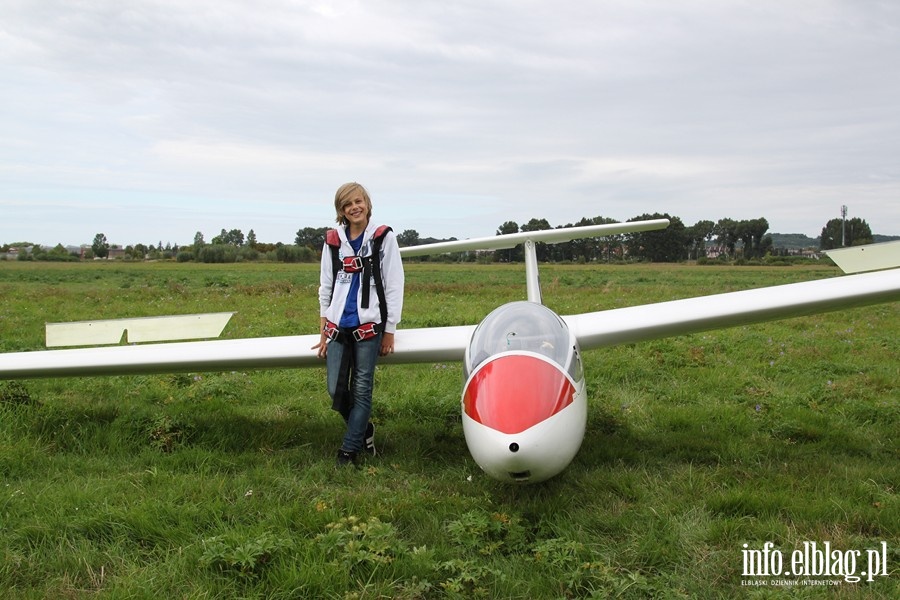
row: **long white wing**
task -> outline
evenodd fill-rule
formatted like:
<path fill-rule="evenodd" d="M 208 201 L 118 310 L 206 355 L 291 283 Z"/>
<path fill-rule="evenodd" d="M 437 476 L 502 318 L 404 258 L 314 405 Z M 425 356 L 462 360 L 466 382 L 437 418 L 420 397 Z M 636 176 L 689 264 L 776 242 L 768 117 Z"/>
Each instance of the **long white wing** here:
<path fill-rule="evenodd" d="M 307 335 L 124 346 L 37 351 L 0 354 L 0 379 L 13 379 L 51 377 L 186 372 L 324 366 L 324 361 L 318 358 L 312 348 L 319 340 L 319 334 Z M 388 363 L 442 362 L 462 360 L 467 345 L 475 328 L 475 325 L 402 330 L 396 333 L 396 352 L 380 361 Z"/>
<path fill-rule="evenodd" d="M 900 268 L 894 270 L 839 277 L 659 303 L 563 317 L 577 338 L 582 349 L 588 349 L 699 332 L 714 329 L 807 315 L 866 305 L 900 300 Z"/>

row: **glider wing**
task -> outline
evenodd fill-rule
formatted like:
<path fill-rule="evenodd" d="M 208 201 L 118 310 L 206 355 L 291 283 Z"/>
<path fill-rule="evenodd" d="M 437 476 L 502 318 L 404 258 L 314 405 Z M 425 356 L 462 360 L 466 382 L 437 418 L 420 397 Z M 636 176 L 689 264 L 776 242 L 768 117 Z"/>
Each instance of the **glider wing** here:
<path fill-rule="evenodd" d="M 900 269 L 837 277 L 819 280 L 622 308 L 563 317 L 574 333 L 582 349 L 588 349 L 693 333 L 720 328 L 757 323 L 891 301 L 900 300 Z"/>
<path fill-rule="evenodd" d="M 320 335 L 307 335 L 185 342 L 107 347 L 33 351 L 0 354 L 0 380 L 51 377 L 164 373 L 324 366 L 324 361 L 318 358 L 312 347 L 318 343 Z M 440 362 L 462 360 L 475 325 L 401 330 L 396 333 L 396 352 L 380 361 L 386 363 Z"/>
<path fill-rule="evenodd" d="M 582 238 L 606 236 L 663 229 L 669 225 L 669 219 L 656 219 L 650 220 L 553 229 L 547 230 L 529 231 L 485 237 L 406 247 L 399 249 L 403 257 L 421 256 L 475 250 L 508 249 L 529 241 L 533 242 L 558 243 Z"/>

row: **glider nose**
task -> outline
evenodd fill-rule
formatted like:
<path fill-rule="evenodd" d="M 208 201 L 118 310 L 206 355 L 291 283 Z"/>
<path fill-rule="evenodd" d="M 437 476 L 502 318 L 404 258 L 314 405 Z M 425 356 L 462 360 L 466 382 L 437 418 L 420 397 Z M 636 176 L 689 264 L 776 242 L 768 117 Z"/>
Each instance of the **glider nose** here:
<path fill-rule="evenodd" d="M 463 397 L 464 412 L 476 422 L 494 430 L 507 434 L 520 433 L 553 416 L 573 402 L 576 389 L 558 366 L 533 355 L 514 354 L 499 357 L 486 363 L 472 375 L 466 385 Z"/>
<path fill-rule="evenodd" d="M 555 363 L 532 354 L 509 354 L 497 357 L 484 364 L 470 376 L 463 394 L 463 424 L 466 441 L 473 458 L 488 475 L 501 480 L 519 482 L 539 482 L 556 475 L 570 463 L 582 442 L 586 421 L 586 402 L 568 376 Z"/>

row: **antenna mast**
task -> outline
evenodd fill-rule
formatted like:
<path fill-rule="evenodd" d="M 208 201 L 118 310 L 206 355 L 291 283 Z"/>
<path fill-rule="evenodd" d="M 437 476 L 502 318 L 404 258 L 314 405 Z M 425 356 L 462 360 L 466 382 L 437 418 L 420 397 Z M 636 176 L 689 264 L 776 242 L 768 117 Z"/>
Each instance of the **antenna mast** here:
<path fill-rule="evenodd" d="M 841 206 L 842 230 L 842 247 L 846 247 L 846 218 L 848 210 L 846 204 Z"/>

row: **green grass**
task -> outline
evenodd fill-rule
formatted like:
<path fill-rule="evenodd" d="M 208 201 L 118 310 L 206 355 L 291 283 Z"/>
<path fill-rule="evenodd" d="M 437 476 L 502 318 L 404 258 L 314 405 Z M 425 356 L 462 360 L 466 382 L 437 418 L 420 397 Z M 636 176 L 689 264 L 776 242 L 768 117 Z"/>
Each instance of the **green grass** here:
<path fill-rule="evenodd" d="M 0 383 L 0 598 L 683 598 L 782 597 L 893 598 L 900 594 L 900 306 L 893 304 L 587 352 L 585 356 L 590 409 L 584 445 L 568 470 L 544 484 L 515 488 L 484 477 L 466 451 L 459 414 L 462 369 L 458 364 L 391 366 L 377 370 L 375 413 L 382 455 L 357 470 L 336 470 L 333 463 L 343 424 L 325 395 L 324 369 L 34 380 Z M 44 322 L 197 312 L 237 311 L 224 336 L 239 337 L 313 333 L 317 327 L 317 265 L 235 264 L 0 263 L 0 352 L 41 348 Z M 546 304 L 566 314 L 833 276 L 835 268 L 809 266 L 724 268 L 677 265 L 547 266 L 541 268 Z M 521 265 L 436 265 L 408 264 L 405 327 L 474 324 L 498 304 L 525 297 Z M 829 588 L 802 586 L 742 587 L 742 545 L 758 550 L 769 540 L 786 556 L 809 540 L 848 552 L 888 545 L 888 576 Z"/>

